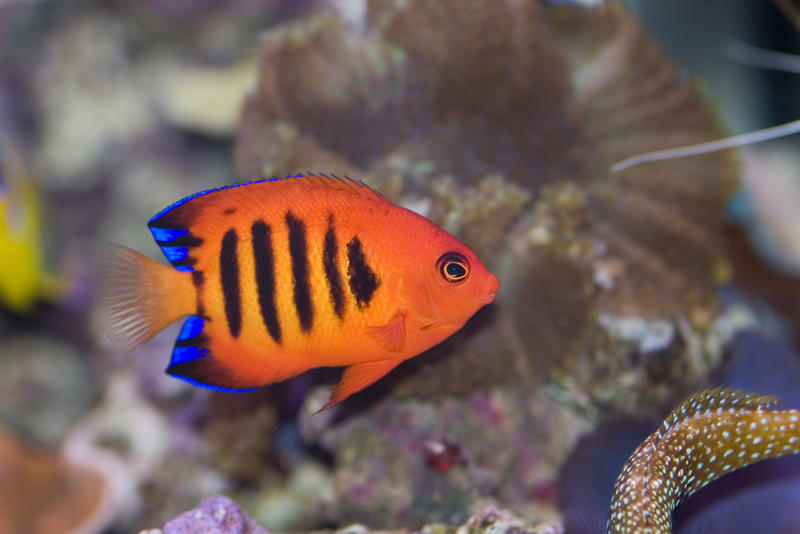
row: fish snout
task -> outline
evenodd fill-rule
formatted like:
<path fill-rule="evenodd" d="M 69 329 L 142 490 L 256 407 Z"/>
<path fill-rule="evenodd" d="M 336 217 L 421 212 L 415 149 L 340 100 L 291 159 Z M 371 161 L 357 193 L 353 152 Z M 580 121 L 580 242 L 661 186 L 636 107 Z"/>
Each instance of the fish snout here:
<path fill-rule="evenodd" d="M 484 305 L 489 304 L 494 301 L 497 292 L 499 288 L 499 280 L 493 274 L 489 274 L 487 281 L 482 304 Z"/>

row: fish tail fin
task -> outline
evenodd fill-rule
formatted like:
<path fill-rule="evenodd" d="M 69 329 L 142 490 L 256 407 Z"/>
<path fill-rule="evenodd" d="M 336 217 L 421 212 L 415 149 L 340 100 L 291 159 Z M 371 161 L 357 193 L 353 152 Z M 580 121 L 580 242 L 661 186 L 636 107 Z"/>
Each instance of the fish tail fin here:
<path fill-rule="evenodd" d="M 99 263 L 99 280 L 95 310 L 102 328 L 114 344 L 127 351 L 134 350 L 170 324 L 195 311 L 195 291 L 190 273 L 182 272 L 152 260 L 129 248 L 109 242 L 104 246 Z"/>

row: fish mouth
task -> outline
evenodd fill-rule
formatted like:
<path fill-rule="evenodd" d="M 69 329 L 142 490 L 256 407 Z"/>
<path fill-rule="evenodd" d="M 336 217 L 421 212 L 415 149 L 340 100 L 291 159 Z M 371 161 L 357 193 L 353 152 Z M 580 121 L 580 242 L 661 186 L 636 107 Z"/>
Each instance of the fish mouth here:
<path fill-rule="evenodd" d="M 483 304 L 486 305 L 492 303 L 495 299 L 496 295 L 496 291 L 489 293 L 485 296 L 483 300 Z"/>

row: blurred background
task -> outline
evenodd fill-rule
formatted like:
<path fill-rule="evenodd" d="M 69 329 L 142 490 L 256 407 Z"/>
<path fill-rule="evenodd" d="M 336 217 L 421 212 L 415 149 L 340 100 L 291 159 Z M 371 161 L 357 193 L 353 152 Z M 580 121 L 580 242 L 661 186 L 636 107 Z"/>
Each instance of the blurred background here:
<path fill-rule="evenodd" d="M 452 0 L 436 8 L 389 0 L 0 0 L 0 534 L 121 533 L 159 527 L 213 495 L 228 495 L 265 529 L 284 531 L 338 529 L 357 521 L 372 529 L 419 529 L 433 523 L 447 533 L 472 518 L 472 528 L 488 528 L 476 511 L 509 506 L 519 518 L 491 516 L 534 532 L 591 531 L 604 523 L 614 478 L 628 454 L 687 392 L 722 383 L 778 395 L 799 408 L 800 244 L 800 151 L 792 137 L 729 153 L 612 176 L 606 169 L 621 157 L 775 125 L 800 118 L 800 3 L 760 0 L 631 0 L 627 3 L 497 2 L 495 8 Z M 96 255 L 109 240 L 161 258 L 145 223 L 165 206 L 198 191 L 253 178 L 319 170 L 361 177 L 394 201 L 419 211 L 474 246 L 502 281 L 501 296 L 455 337 L 329 413 L 312 416 L 340 371 L 322 369 L 247 395 L 211 393 L 162 374 L 180 326 L 174 325 L 132 354 L 114 349 L 92 317 Z M 701 497 L 676 527 L 685 533 L 709 524 L 726 532 L 795 532 L 800 494 L 800 463 L 780 460 Z M 616 66 L 604 81 L 602 60 Z"/>

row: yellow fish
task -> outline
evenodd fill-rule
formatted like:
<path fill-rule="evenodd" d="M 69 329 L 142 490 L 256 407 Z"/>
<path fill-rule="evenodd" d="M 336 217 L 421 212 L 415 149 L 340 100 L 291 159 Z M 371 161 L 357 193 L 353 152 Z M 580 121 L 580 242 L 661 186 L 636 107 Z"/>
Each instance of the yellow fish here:
<path fill-rule="evenodd" d="M 18 151 L 4 131 L 0 129 L 0 303 L 15 313 L 22 314 L 30 312 L 38 299 L 53 300 L 63 293 L 62 283 L 45 271 L 42 248 L 41 207 L 36 189 Z"/>

